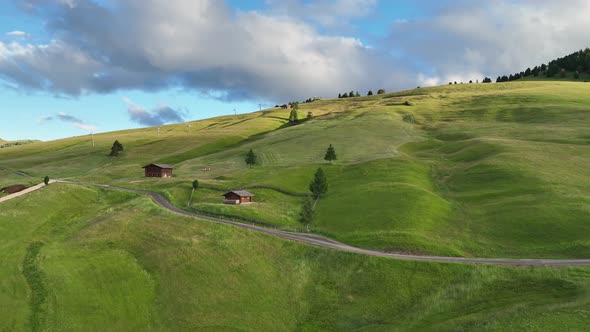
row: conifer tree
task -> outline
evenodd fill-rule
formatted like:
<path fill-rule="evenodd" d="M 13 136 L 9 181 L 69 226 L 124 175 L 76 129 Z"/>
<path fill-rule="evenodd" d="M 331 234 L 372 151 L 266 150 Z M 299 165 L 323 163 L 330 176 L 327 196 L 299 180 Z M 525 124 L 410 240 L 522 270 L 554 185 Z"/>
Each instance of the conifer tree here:
<path fill-rule="evenodd" d="M 309 232 L 309 226 L 312 222 L 314 217 L 314 206 L 313 208 L 314 203 L 313 198 L 308 196 L 305 200 L 303 204 L 302 209 L 300 213 L 300 217 L 299 221 L 305 226 L 308 232 Z"/>
<path fill-rule="evenodd" d="M 245 161 L 247 165 L 251 167 L 251 166 L 256 164 L 257 162 L 257 156 L 251 148 L 250 150 L 246 155 Z"/>
<path fill-rule="evenodd" d="M 330 146 L 328 148 L 324 157 L 324 160 L 329 161 L 331 164 L 333 160 L 337 160 L 337 156 L 334 148 L 331 143 Z"/>
<path fill-rule="evenodd" d="M 325 173 L 324 173 L 322 168 L 320 167 L 315 173 L 313 181 L 310 183 L 309 188 L 312 193 L 317 197 L 319 197 L 327 192 L 328 188 L 327 177 L 326 179 Z"/>
<path fill-rule="evenodd" d="M 111 150 L 110 155 L 111 156 L 118 156 L 120 152 L 124 151 L 123 145 L 117 140 L 113 143 Z"/>

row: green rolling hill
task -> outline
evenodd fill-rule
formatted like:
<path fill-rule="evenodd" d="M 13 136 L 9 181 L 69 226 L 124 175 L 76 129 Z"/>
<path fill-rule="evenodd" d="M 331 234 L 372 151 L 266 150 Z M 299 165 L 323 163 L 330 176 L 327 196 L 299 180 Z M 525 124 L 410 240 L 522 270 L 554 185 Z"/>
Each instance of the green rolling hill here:
<path fill-rule="evenodd" d="M 401 252 L 472 257 L 563 258 L 590 258 L 590 191 L 588 187 L 590 155 L 590 85 L 579 82 L 514 82 L 494 84 L 464 84 L 426 88 L 372 96 L 301 103 L 300 114 L 314 113 L 313 118 L 296 126 L 287 125 L 288 110 L 275 109 L 167 126 L 98 134 L 94 148 L 88 136 L 0 149 L 0 185 L 40 181 L 44 176 L 160 191 L 178 207 L 255 219 L 286 229 L 301 229 L 297 217 L 304 199 L 268 189 L 253 189 L 256 204 L 240 206 L 223 205 L 220 196 L 225 189 L 252 186 L 273 186 L 289 192 L 306 193 L 314 172 L 321 165 L 328 175 L 329 191 L 318 203 L 312 231 L 360 247 Z M 1 204 L 0 220 L 3 254 L 0 283 L 0 330 L 73 330 L 90 326 L 105 330 L 426 330 L 581 329 L 590 306 L 588 268 L 513 268 L 406 262 L 362 256 L 309 247 L 226 226 L 180 217 L 161 210 L 145 197 L 57 183 L 25 197 Z M 169 179 L 144 178 L 141 166 L 156 162 L 173 164 L 175 177 Z M 244 162 L 245 153 L 252 148 L 258 154 L 259 164 L 250 168 Z M 115 138 L 126 147 L 121 157 L 107 156 Z M 339 158 L 330 166 L 322 156 L 331 143 Z M 193 179 L 201 182 L 190 206 L 186 207 Z M 23 171 L 38 180 L 22 178 L 8 170 Z"/>

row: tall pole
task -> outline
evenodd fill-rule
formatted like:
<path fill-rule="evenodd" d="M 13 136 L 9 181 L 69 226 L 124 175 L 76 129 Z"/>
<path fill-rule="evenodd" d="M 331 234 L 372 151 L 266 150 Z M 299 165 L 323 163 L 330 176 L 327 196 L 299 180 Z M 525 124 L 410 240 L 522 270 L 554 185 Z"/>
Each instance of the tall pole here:
<path fill-rule="evenodd" d="M 157 128 L 158 138 L 160 135 L 160 127 Z"/>
<path fill-rule="evenodd" d="M 92 131 L 91 136 L 92 146 L 95 147 L 94 133 Z"/>
<path fill-rule="evenodd" d="M 237 116 L 237 111 L 235 107 L 233 110 L 234 112 L 234 116 Z"/>
<path fill-rule="evenodd" d="M 259 111 L 261 111 L 263 105 L 262 104 L 258 104 L 259 108 Z"/>

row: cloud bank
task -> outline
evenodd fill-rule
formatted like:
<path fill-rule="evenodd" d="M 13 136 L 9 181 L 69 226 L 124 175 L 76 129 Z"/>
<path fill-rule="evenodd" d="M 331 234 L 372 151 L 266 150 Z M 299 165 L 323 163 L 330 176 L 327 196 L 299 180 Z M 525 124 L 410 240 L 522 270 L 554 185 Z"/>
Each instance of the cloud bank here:
<path fill-rule="evenodd" d="M 423 85 L 443 84 L 449 81 L 466 81 L 518 71 L 590 45 L 589 28 L 590 3 L 583 0 L 570 0 L 567 4 L 546 0 L 503 0 L 480 2 L 460 0 L 441 3 L 427 0 L 417 1 L 418 6 L 436 8 L 426 16 L 392 22 L 385 34 L 372 40 L 372 47 L 367 47 L 360 39 L 337 33 L 340 22 L 348 24 L 358 18 L 366 17 L 379 6 L 377 0 L 304 0 L 268 1 L 270 9 L 266 11 L 240 11 L 230 8 L 223 1 L 203 0 L 117 0 L 107 7 L 90 0 L 25 0 L 30 14 L 43 16 L 51 39 L 43 44 L 32 44 L 16 41 L 0 42 L 0 79 L 21 88 L 74 96 L 89 93 L 109 93 L 121 90 L 155 91 L 172 87 L 178 87 L 224 100 L 268 100 L 276 103 L 315 96 L 332 97 L 342 91 L 384 88 L 392 90 Z M 144 111 L 133 116 L 134 121 L 145 124 L 179 120 L 171 110 Z M 334 27 L 328 34 L 321 27 Z"/>
<path fill-rule="evenodd" d="M 138 89 L 149 91 L 179 86 L 227 100 L 244 100 L 261 99 L 282 101 L 319 95 L 330 96 L 343 89 L 363 89 L 367 87 L 391 86 L 407 77 L 401 68 L 365 46 L 357 38 L 323 35 L 311 25 L 292 17 L 254 12 L 233 11 L 220 1 L 162 0 L 137 0 L 119 1 L 109 9 L 89 0 L 66 1 L 29 1 L 29 7 L 42 8 L 32 12 L 45 13 L 44 7 L 50 7 L 53 16 L 48 17 L 47 27 L 55 38 L 44 45 L 33 45 L 14 42 L 0 44 L 0 76 L 25 88 L 75 96 L 86 93 L 107 93 L 124 89 Z"/>
<path fill-rule="evenodd" d="M 39 118 L 38 122 L 42 124 L 48 122 L 56 120 L 70 124 L 74 127 L 85 131 L 92 132 L 97 130 L 95 125 L 88 124 L 80 118 L 67 114 L 63 112 L 60 112 L 54 115 L 46 116 Z"/>
<path fill-rule="evenodd" d="M 123 101 L 128 105 L 128 113 L 130 120 L 136 123 L 147 126 L 155 126 L 172 123 L 184 122 L 184 111 L 176 110 L 167 105 L 161 105 L 150 111 L 139 105 L 138 105 L 128 98 L 123 98 Z"/>
<path fill-rule="evenodd" d="M 480 79 L 484 76 L 495 77 L 502 74 L 508 74 L 541 64 L 581 49 L 590 46 L 590 36 L 587 32 L 590 28 L 590 2 L 583 0 L 572 0 L 565 2 L 545 0 L 514 0 L 480 1 L 457 0 L 449 3 L 431 17 L 398 22 L 393 23 L 382 47 L 403 55 L 407 60 L 417 63 L 423 79 L 442 84 L 451 81 L 464 81 Z"/>

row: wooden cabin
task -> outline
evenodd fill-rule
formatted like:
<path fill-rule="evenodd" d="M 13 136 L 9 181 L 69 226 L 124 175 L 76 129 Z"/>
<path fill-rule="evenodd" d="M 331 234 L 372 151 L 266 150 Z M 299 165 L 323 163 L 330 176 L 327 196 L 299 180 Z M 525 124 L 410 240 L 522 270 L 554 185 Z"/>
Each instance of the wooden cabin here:
<path fill-rule="evenodd" d="M 235 190 L 227 193 L 221 196 L 224 196 L 224 203 L 227 204 L 236 204 L 252 203 L 252 197 L 255 195 L 245 190 Z"/>
<path fill-rule="evenodd" d="M 13 194 L 19 192 L 28 188 L 27 186 L 18 184 L 17 185 L 13 185 L 5 187 L 0 189 L 0 192 L 7 194 Z"/>
<path fill-rule="evenodd" d="M 145 177 L 153 177 L 168 178 L 172 177 L 173 167 L 169 165 L 165 164 L 150 164 L 143 167 L 145 172 Z"/>

